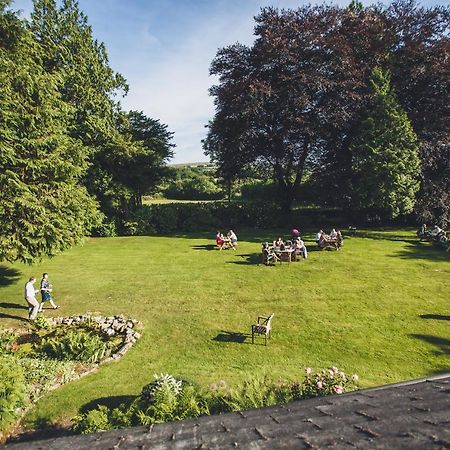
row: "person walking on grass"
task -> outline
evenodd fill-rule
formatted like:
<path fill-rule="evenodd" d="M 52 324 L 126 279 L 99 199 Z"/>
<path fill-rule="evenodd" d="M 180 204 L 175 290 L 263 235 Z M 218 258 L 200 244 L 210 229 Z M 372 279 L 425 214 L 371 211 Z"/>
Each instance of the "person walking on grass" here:
<path fill-rule="evenodd" d="M 51 286 L 52 286 L 49 282 L 48 277 L 48 273 L 43 273 L 42 279 L 41 281 L 40 288 L 42 299 L 42 301 L 40 305 L 39 312 L 42 312 L 43 308 L 45 302 L 49 301 L 54 310 L 55 309 L 59 308 L 59 306 L 55 304 L 51 294 L 52 291 Z"/>
<path fill-rule="evenodd" d="M 39 303 L 36 299 L 36 294 L 40 291 L 35 289 L 34 284 L 36 282 L 36 278 L 32 276 L 25 285 L 24 294 L 25 299 L 28 304 L 29 320 L 35 320 L 37 316 L 39 309 Z"/>

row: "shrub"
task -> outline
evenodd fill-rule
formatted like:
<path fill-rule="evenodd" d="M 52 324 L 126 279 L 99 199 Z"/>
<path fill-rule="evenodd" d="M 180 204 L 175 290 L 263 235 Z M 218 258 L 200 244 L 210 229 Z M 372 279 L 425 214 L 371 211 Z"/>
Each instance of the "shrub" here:
<path fill-rule="evenodd" d="M 32 323 L 33 327 L 37 330 L 49 330 L 53 327 L 52 326 L 49 321 L 45 316 L 39 315 Z"/>
<path fill-rule="evenodd" d="M 154 423 L 163 423 L 169 421 L 180 420 L 190 417 L 197 417 L 201 415 L 208 415 L 209 411 L 207 403 L 197 387 L 187 382 L 175 379 L 172 375 L 165 374 L 155 375 L 155 381 L 144 387 L 138 402 L 139 407 L 136 413 L 137 421 L 142 425 L 148 425 Z"/>
<path fill-rule="evenodd" d="M 90 363 L 97 362 L 107 355 L 108 348 L 108 344 L 99 336 L 80 329 L 75 331 L 70 330 L 62 336 L 43 338 L 42 342 L 37 346 L 36 351 L 42 353 L 51 358 L 62 360 L 72 360 L 86 362 Z"/>
<path fill-rule="evenodd" d="M 314 374 L 311 368 L 306 368 L 306 378 L 302 381 L 286 382 L 282 381 L 274 382 L 266 377 L 250 377 L 233 389 L 229 389 L 224 381 L 211 385 L 208 390 L 201 390 L 196 385 L 177 379 L 167 374 L 155 375 L 155 380 L 144 387 L 139 397 L 128 407 L 122 405 L 118 408 L 111 410 L 103 406 L 75 417 L 73 428 L 75 432 L 86 433 L 133 425 L 143 425 L 147 426 L 154 423 L 160 423 L 205 415 L 262 407 L 290 401 L 294 399 L 302 399 L 318 396 L 342 393 L 354 386 L 357 381 L 357 376 L 353 375 L 350 379 L 341 371 L 336 368 L 325 370 Z"/>
<path fill-rule="evenodd" d="M 27 397 L 34 402 L 51 389 L 56 383 L 63 384 L 76 378 L 74 363 L 69 361 L 60 361 L 48 359 L 26 357 L 15 359 L 22 369 L 25 380 Z"/>
<path fill-rule="evenodd" d="M 10 424 L 16 420 L 17 416 L 18 410 L 25 405 L 26 396 L 25 395 L 26 390 L 23 370 L 14 358 L 8 358 L 2 357 L 0 360 L 0 432 L 5 432 Z"/>
<path fill-rule="evenodd" d="M 0 330 L 0 355 L 8 354 L 11 350 L 13 345 L 17 339 L 17 338 L 16 334 L 10 331 L 6 330 Z"/>
<path fill-rule="evenodd" d="M 141 393 L 140 397 L 143 402 L 149 403 L 153 402 L 158 391 L 162 390 L 167 386 L 169 391 L 173 392 L 176 397 L 182 390 L 182 381 L 175 379 L 172 375 L 168 374 L 159 374 L 161 375 L 154 374 L 154 381 L 146 385 L 143 389 Z"/>
<path fill-rule="evenodd" d="M 212 401 L 214 410 L 218 412 L 231 411 L 237 411 L 273 405 L 277 403 L 277 399 L 276 386 L 266 378 L 250 377 L 235 388 L 228 391 L 224 388 L 218 388 L 214 385 L 210 386 L 212 393 Z"/>
<path fill-rule="evenodd" d="M 91 231 L 92 236 L 101 237 L 115 237 L 117 234 L 117 227 L 115 219 L 110 219 L 104 218 L 104 219 L 101 224 Z"/>
<path fill-rule="evenodd" d="M 352 375 L 349 379 L 344 372 L 335 367 L 333 367 L 316 373 L 315 374 L 311 368 L 305 368 L 306 376 L 303 383 L 293 383 L 292 385 L 293 399 L 303 399 L 320 396 L 335 394 L 341 394 L 355 387 L 358 380 L 357 375 Z"/>
<path fill-rule="evenodd" d="M 86 434 L 90 433 L 111 430 L 113 426 L 109 419 L 110 410 L 106 406 L 100 405 L 97 408 L 86 413 L 75 416 L 72 420 L 73 423 L 72 428 L 74 431 L 82 434 Z"/>

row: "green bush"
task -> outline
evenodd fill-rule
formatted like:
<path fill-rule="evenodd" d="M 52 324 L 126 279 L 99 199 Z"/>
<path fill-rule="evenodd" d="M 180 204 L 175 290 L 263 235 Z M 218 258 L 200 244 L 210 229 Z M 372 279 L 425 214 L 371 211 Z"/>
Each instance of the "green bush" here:
<path fill-rule="evenodd" d="M 36 348 L 37 352 L 58 360 L 71 360 L 91 363 L 100 361 L 108 353 L 108 343 L 103 340 L 100 336 L 80 329 L 67 331 L 64 335 L 58 336 L 54 336 L 42 339 L 41 343 Z"/>
<path fill-rule="evenodd" d="M 114 218 L 109 219 L 105 217 L 101 224 L 91 231 L 92 236 L 101 237 L 113 237 L 117 236 L 117 226 L 116 222 Z"/>
<path fill-rule="evenodd" d="M 278 186 L 274 183 L 268 182 L 263 182 L 262 181 L 258 182 L 250 183 L 242 185 L 240 190 L 241 192 L 242 199 L 256 201 L 263 199 L 268 200 L 275 202 L 279 197 L 279 190 Z"/>
<path fill-rule="evenodd" d="M 111 411 L 106 406 L 100 405 L 97 408 L 86 413 L 75 416 L 72 420 L 72 429 L 76 432 L 82 434 L 86 434 L 95 432 L 106 431 L 112 429 L 113 425 L 110 420 L 109 416 Z"/>
<path fill-rule="evenodd" d="M 276 404 L 278 399 L 276 386 L 266 378 L 250 377 L 241 384 L 230 390 L 217 388 L 213 385 L 210 402 L 213 404 L 213 410 L 218 413 L 226 411 L 237 411 L 273 405 Z"/>
<path fill-rule="evenodd" d="M 37 330 L 48 330 L 52 329 L 52 326 L 49 321 L 45 316 L 41 315 L 40 315 L 32 322 L 32 326 Z"/>
<path fill-rule="evenodd" d="M 175 177 L 167 186 L 164 190 L 164 194 L 166 198 L 175 199 L 198 200 L 210 200 L 219 199 L 223 197 L 222 189 L 218 185 L 211 171 L 195 168 L 189 168 L 184 168 L 176 169 Z"/>
<path fill-rule="evenodd" d="M 26 388 L 23 370 L 14 358 L 10 358 L 0 357 L 0 432 L 4 433 L 8 428 L 17 418 L 18 410 L 25 405 L 26 399 Z"/>
<path fill-rule="evenodd" d="M 339 394 L 355 387 L 358 378 L 355 374 L 349 378 L 341 371 L 336 368 L 327 369 L 314 374 L 311 368 L 306 368 L 306 376 L 303 381 L 288 382 L 282 381 L 274 382 L 267 378 L 251 377 L 233 389 L 229 389 L 224 381 L 211 385 L 209 390 L 203 390 L 193 384 L 177 379 L 167 374 L 155 375 L 155 380 L 144 387 L 139 397 L 129 406 L 122 405 L 112 410 L 100 405 L 94 410 L 75 416 L 73 428 L 75 432 L 86 433 L 134 425 L 143 425 L 147 426 L 154 423 L 161 423 L 212 414 L 234 411 L 239 411 L 288 402 L 292 400 L 332 394 Z"/>
<path fill-rule="evenodd" d="M 3 355 L 10 353 L 13 345 L 17 339 L 17 337 L 15 333 L 11 331 L 5 330 L 0 330 L 0 356 Z"/>
<path fill-rule="evenodd" d="M 137 402 L 138 408 L 136 414 L 139 424 L 144 425 L 148 425 L 154 423 L 163 423 L 169 421 L 180 420 L 190 417 L 197 417 L 201 415 L 208 415 L 209 411 L 206 400 L 202 398 L 202 395 L 197 387 L 189 383 L 176 379 L 170 375 L 166 374 L 155 375 L 155 381 L 144 387 L 140 397 Z"/>
<path fill-rule="evenodd" d="M 33 403 L 51 389 L 56 383 L 60 384 L 64 384 L 76 378 L 74 363 L 70 361 L 59 361 L 50 359 L 23 357 L 16 359 L 24 374 L 27 396 Z"/>
<path fill-rule="evenodd" d="M 341 394 L 356 387 L 358 380 L 357 374 L 349 377 L 342 371 L 335 367 L 333 367 L 316 373 L 310 368 L 305 369 L 306 373 L 306 376 L 302 383 L 293 383 L 292 385 L 293 399 L 305 399 L 313 397 L 337 394 Z"/>

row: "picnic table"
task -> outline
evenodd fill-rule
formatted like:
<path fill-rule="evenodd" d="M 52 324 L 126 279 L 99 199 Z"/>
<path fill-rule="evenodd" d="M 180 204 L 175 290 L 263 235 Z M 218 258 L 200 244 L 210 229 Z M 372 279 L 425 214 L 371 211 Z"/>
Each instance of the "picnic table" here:
<path fill-rule="evenodd" d="M 274 247 L 273 250 L 277 255 L 279 258 L 280 263 L 284 260 L 290 264 L 292 260 L 296 261 L 296 257 L 295 248 L 293 247 L 284 247 L 286 248 L 282 249 L 279 247 Z"/>

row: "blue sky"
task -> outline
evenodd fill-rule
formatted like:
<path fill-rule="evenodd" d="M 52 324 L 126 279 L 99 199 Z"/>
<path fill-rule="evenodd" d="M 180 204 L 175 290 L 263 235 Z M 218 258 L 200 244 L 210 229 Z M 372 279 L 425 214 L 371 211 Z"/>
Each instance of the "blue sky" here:
<path fill-rule="evenodd" d="M 275 6 L 281 8 L 294 8 L 306 2 L 295 0 L 79 0 L 80 9 L 86 13 L 96 38 L 105 43 L 112 68 L 124 75 L 130 86 L 129 94 L 121 101 L 124 109 L 142 110 L 149 117 L 158 118 L 174 132 L 175 156 L 171 162 L 178 163 L 208 161 L 202 151 L 201 141 L 205 136 L 205 125 L 214 115 L 213 99 L 208 95 L 208 88 L 215 82 L 209 75 L 209 66 L 218 49 L 238 41 L 245 44 L 253 43 L 253 18 L 263 6 Z M 14 0 L 12 7 L 23 10 L 23 15 L 27 18 L 32 8 L 32 0 Z M 435 4 L 435 0 L 428 0 L 421 3 L 425 5 Z M 336 3 L 347 5 L 351 0 L 340 0 Z M 365 4 L 374 3 L 366 0 Z"/>

